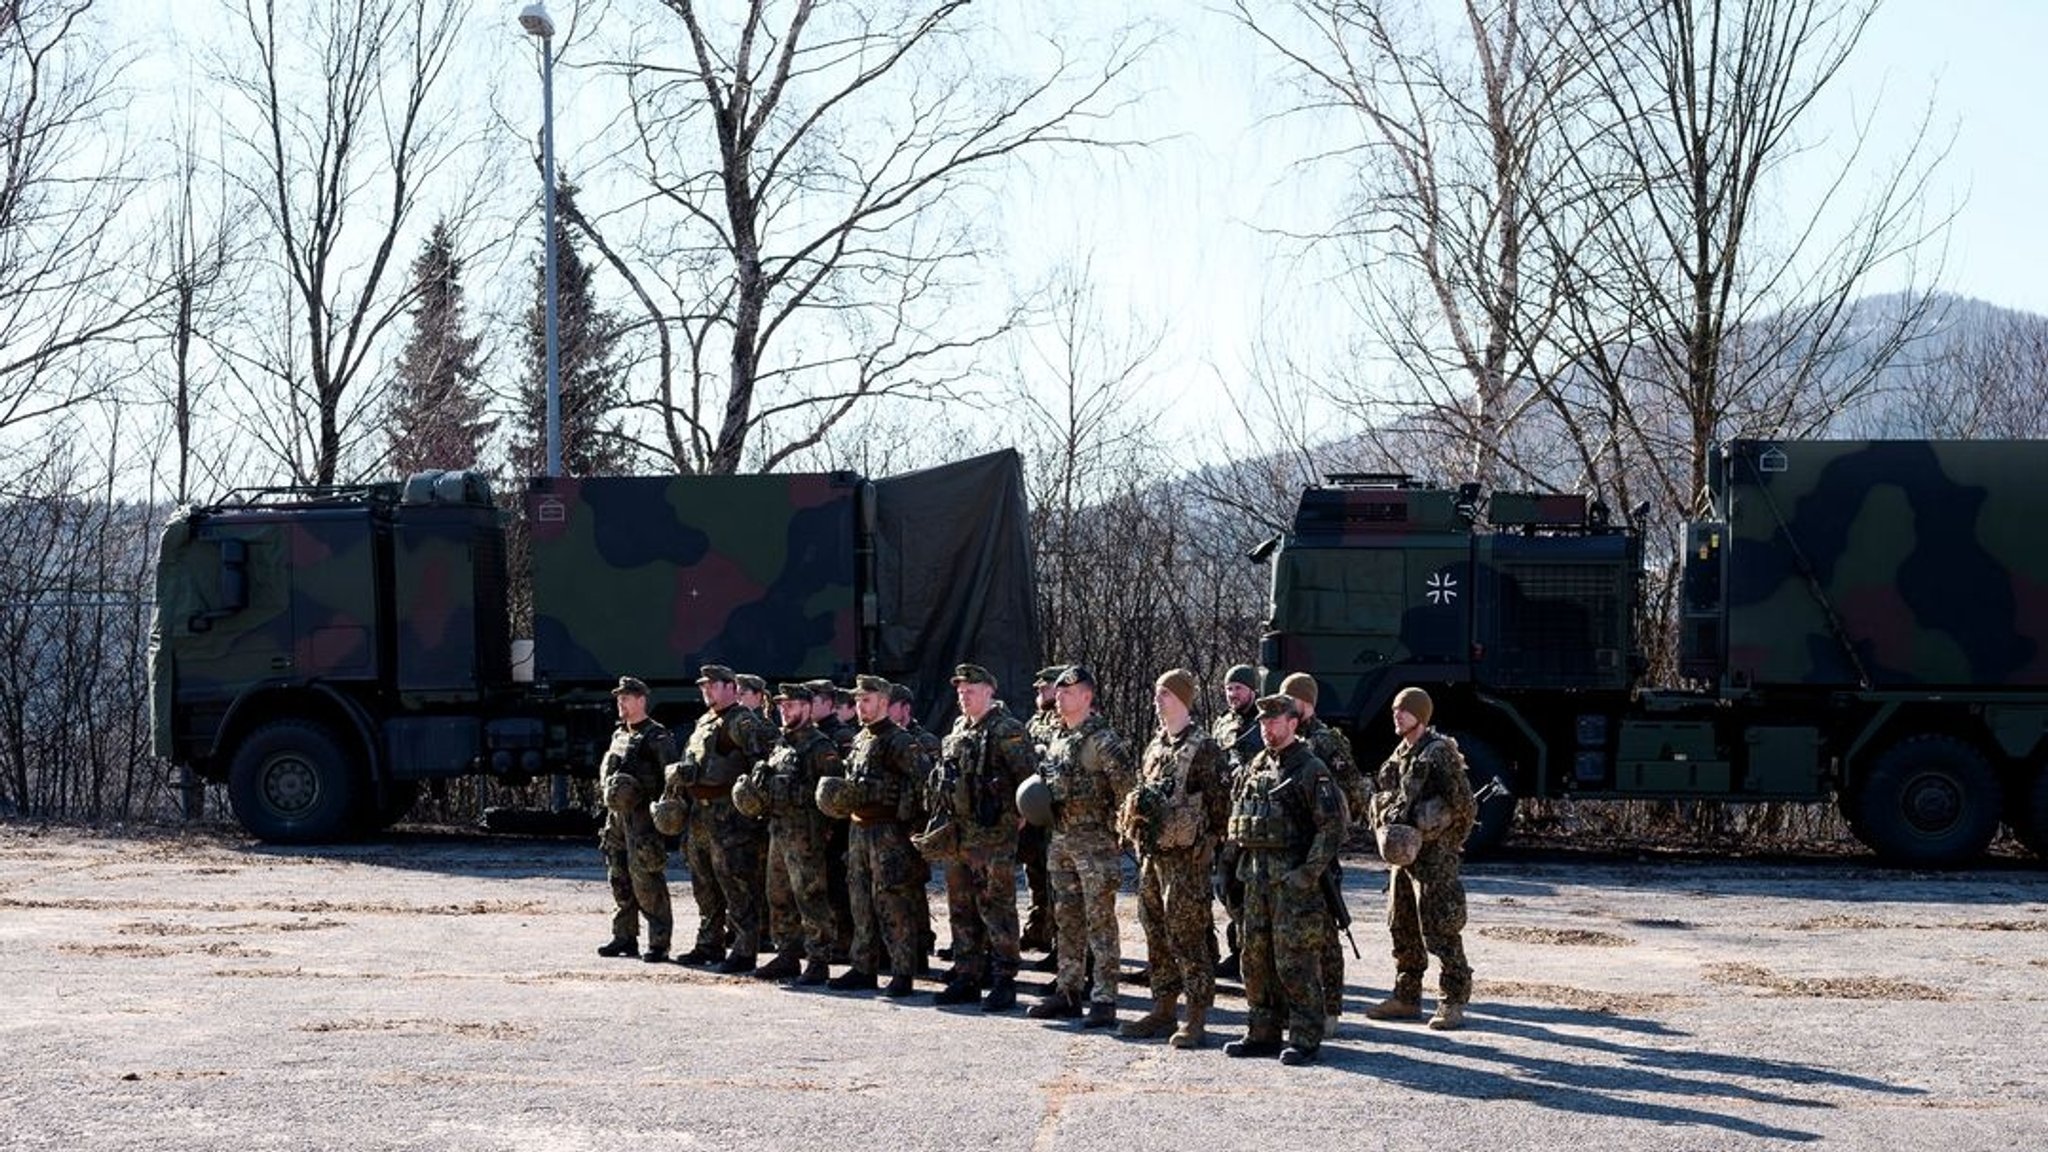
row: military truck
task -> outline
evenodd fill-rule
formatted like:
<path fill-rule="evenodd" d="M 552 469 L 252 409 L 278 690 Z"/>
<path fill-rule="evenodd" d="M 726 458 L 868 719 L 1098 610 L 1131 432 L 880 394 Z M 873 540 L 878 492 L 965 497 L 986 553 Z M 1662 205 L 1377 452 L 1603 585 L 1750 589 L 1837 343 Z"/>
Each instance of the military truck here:
<path fill-rule="evenodd" d="M 161 535 L 150 671 L 155 752 L 227 789 L 236 818 L 256 837 L 287 842 L 330 840 L 386 825 L 408 811 L 423 783 L 477 773 L 517 783 L 543 775 L 592 776 L 616 720 L 609 690 L 623 673 L 646 680 L 656 716 L 685 725 L 703 708 L 694 680 L 710 662 L 780 681 L 875 672 L 914 685 L 923 715 L 937 712 L 953 665 L 966 659 L 989 666 L 1022 707 L 1040 651 L 1020 459 L 1008 452 L 873 482 L 850 473 L 532 479 L 521 509 L 532 583 L 532 636 L 514 640 L 508 592 L 508 521 L 479 474 L 429 472 L 402 482 L 254 490 L 177 513 Z"/>
<path fill-rule="evenodd" d="M 1684 527 L 1676 683 L 1650 684 L 1643 644 L 1644 539 L 1591 498 L 1445 487 L 1397 475 L 1344 476 L 1303 493 L 1290 531 L 1262 552 L 1272 565 L 1272 613 L 1260 654 L 1269 676 L 1308 670 L 1322 682 L 1322 712 L 1350 722 L 1369 743 L 1361 758 L 1392 745 L 1387 709 L 1398 688 L 1418 683 L 1435 696 L 1439 726 L 1459 736 L 1478 786 L 1498 778 L 1509 792 L 1486 802 L 1475 840 L 1482 847 L 1505 835 L 1517 796 L 1732 801 L 1836 801 L 1854 834 L 1889 863 L 1949 867 L 1978 858 L 2004 822 L 2038 856 L 2048 849 L 2048 442 L 1738 440 L 1718 447 L 1709 469 L 1710 515 Z"/>

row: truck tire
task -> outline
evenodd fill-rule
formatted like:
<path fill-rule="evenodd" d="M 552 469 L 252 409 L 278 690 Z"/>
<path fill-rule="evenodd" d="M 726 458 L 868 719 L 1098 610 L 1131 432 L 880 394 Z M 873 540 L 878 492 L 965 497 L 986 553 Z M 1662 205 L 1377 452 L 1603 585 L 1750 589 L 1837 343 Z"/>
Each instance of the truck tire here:
<path fill-rule="evenodd" d="M 242 742 L 230 763 L 229 786 L 231 804 L 238 821 L 256 838 L 277 843 L 310 843 L 344 838 L 353 831 L 359 782 L 337 738 L 325 725 L 290 719 L 263 725 Z"/>
<path fill-rule="evenodd" d="M 2016 838 L 2038 858 L 2048 861 L 2048 767 L 2038 768 L 2031 782 L 2021 784 L 2021 794 L 2015 798 L 2009 821 Z"/>
<path fill-rule="evenodd" d="M 1501 755 L 1491 744 L 1477 736 L 1457 736 L 1457 744 L 1467 763 L 1467 776 L 1475 795 L 1496 780 L 1507 790 L 1486 800 L 1479 805 L 1478 818 L 1465 843 L 1464 852 L 1467 857 L 1482 857 L 1495 851 L 1504 843 L 1511 829 L 1516 806 L 1516 798 L 1512 791 L 1514 782 Z"/>
<path fill-rule="evenodd" d="M 1881 753 L 1851 795 L 1854 810 L 1846 818 L 1861 840 L 1887 863 L 1911 867 L 1953 867 L 1971 863 L 1981 856 L 1997 831 L 2001 814 L 2001 789 L 1996 772 L 1985 756 L 1969 743 L 1948 735 L 1924 734 L 1900 741 Z"/>

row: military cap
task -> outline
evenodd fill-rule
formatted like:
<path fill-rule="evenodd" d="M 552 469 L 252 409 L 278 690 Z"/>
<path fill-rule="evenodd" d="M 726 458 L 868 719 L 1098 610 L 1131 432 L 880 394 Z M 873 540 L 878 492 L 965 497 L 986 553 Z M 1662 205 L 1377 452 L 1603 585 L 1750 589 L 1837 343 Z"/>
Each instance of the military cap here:
<path fill-rule="evenodd" d="M 1298 718 L 1300 714 L 1297 698 L 1292 695 L 1281 693 L 1258 698 L 1257 707 L 1262 717 L 1271 716 L 1289 716 Z"/>
<path fill-rule="evenodd" d="M 888 695 L 890 703 L 898 704 L 915 705 L 915 695 L 909 687 L 901 683 L 892 683 L 889 688 Z"/>
<path fill-rule="evenodd" d="M 1283 679 L 1280 689 L 1282 693 L 1310 706 L 1317 704 L 1319 691 L 1317 681 L 1307 673 L 1296 672 L 1289 675 Z"/>
<path fill-rule="evenodd" d="M 1421 723 L 1425 725 L 1429 724 L 1433 713 L 1433 701 L 1426 691 L 1418 687 L 1411 686 L 1402 689 L 1394 699 L 1393 706 L 1395 710 L 1407 711 Z"/>
<path fill-rule="evenodd" d="M 838 689 L 836 684 L 830 678 L 818 678 L 804 682 L 803 686 L 809 689 L 814 699 L 819 698 L 832 698 Z"/>
<path fill-rule="evenodd" d="M 1096 687 L 1097 683 L 1090 669 L 1082 665 L 1077 664 L 1066 667 L 1054 682 L 1056 686 L 1088 685 L 1091 689 Z"/>
<path fill-rule="evenodd" d="M 1187 707 L 1192 707 L 1196 696 L 1197 684 L 1193 672 L 1183 668 L 1175 668 L 1161 675 L 1155 683 L 1155 688 L 1167 689 Z"/>
<path fill-rule="evenodd" d="M 951 682 L 956 685 L 963 683 L 986 684 L 994 687 L 997 683 L 996 677 L 985 667 L 974 664 L 961 664 L 956 667 Z"/>
<path fill-rule="evenodd" d="M 1258 687 L 1258 678 L 1256 669 L 1249 664 L 1238 664 L 1231 667 L 1226 674 L 1225 684 L 1239 684 L 1256 691 Z"/>
<path fill-rule="evenodd" d="M 767 688 L 765 680 L 760 676 L 749 673 L 735 674 L 734 681 L 740 690 L 766 694 Z"/>
<path fill-rule="evenodd" d="M 833 693 L 833 698 L 836 705 L 848 707 L 852 706 L 855 693 L 848 688 L 835 686 Z"/>
<path fill-rule="evenodd" d="M 1054 664 L 1040 669 L 1034 676 L 1034 686 L 1055 684 L 1067 669 L 1068 665 Z"/>
<path fill-rule="evenodd" d="M 778 701 L 793 700 L 808 702 L 813 701 L 813 692 L 808 684 L 784 683 L 779 686 L 773 698 Z"/>
<path fill-rule="evenodd" d="M 876 693 L 887 695 L 893 687 L 892 683 L 884 677 L 870 674 L 862 674 L 855 678 L 854 692 L 857 694 Z"/>
<path fill-rule="evenodd" d="M 711 682 L 737 683 L 736 676 L 730 668 L 722 665 L 708 664 L 700 667 L 700 675 L 696 683 L 701 684 Z"/>
<path fill-rule="evenodd" d="M 643 696 L 649 695 L 649 690 L 645 682 L 634 676 L 621 676 L 616 687 L 611 691 L 614 696 L 631 694 Z"/>

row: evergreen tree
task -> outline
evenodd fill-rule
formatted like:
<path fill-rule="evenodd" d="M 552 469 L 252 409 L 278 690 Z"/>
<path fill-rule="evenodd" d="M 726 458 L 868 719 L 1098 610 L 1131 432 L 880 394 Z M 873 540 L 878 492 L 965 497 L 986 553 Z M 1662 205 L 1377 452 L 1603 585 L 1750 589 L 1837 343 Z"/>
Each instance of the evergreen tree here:
<path fill-rule="evenodd" d="M 498 421 L 489 417 L 481 385 L 480 336 L 466 334 L 460 278 L 462 266 L 445 221 L 438 221 L 411 271 L 414 303 L 409 311 L 413 327 L 400 359 L 390 401 L 388 454 L 393 471 L 402 476 L 421 470 L 475 467 Z"/>
<path fill-rule="evenodd" d="M 593 266 L 584 261 L 565 223 L 572 217 L 576 186 L 565 181 L 558 183 L 556 223 L 558 324 L 562 460 L 564 473 L 571 476 L 618 475 L 629 472 L 633 454 L 617 412 L 624 403 L 623 371 L 618 361 L 622 324 L 614 313 L 600 309 L 592 290 Z M 540 475 L 546 472 L 545 253 L 534 264 L 535 296 L 525 320 L 525 374 L 521 392 L 521 419 L 511 447 L 511 461 L 518 475 Z"/>

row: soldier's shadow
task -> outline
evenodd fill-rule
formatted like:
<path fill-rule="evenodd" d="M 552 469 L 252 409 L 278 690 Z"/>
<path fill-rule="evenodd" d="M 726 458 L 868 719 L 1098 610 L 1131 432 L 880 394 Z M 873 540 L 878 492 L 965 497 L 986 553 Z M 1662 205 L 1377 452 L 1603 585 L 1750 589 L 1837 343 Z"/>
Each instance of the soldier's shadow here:
<path fill-rule="evenodd" d="M 1712 1052 L 1662 1023 L 1604 1013 L 1508 1004 L 1477 1006 L 1469 1012 L 1467 1029 L 1453 1033 L 1430 1032 L 1419 1023 L 1393 1025 L 1349 1023 L 1338 1040 L 1324 1044 L 1322 1064 L 1332 1070 L 1369 1076 L 1421 1092 L 1474 1100 L 1520 1100 L 1559 1111 L 1671 1124 L 1710 1127 L 1762 1138 L 1810 1141 L 1820 1135 L 1712 1108 L 1715 1099 L 1749 1105 L 1818 1109 L 1837 1107 L 1824 1097 L 1796 1090 L 1823 1088 L 1891 1096 L 1921 1096 L 1924 1090 L 1796 1062 Z M 1615 1040 L 1587 1029 L 1677 1040 L 1671 1047 Z"/>

